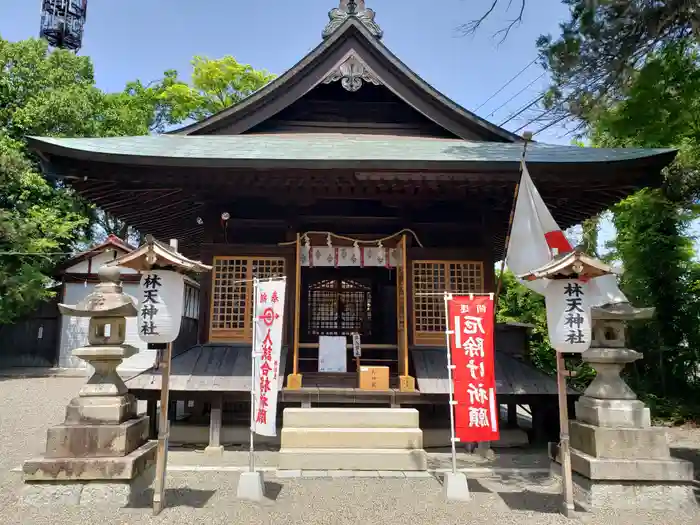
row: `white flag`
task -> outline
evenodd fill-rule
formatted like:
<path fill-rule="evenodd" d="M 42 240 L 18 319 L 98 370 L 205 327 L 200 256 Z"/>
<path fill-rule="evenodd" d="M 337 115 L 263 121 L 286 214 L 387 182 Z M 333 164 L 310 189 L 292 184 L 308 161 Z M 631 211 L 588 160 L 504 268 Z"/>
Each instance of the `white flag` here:
<path fill-rule="evenodd" d="M 253 411 L 253 429 L 257 434 L 267 436 L 276 436 L 276 428 L 277 403 L 279 387 L 279 375 L 283 373 L 280 369 L 281 349 L 283 329 L 284 308 L 286 280 L 282 278 L 278 280 L 267 281 L 258 283 L 255 304 L 253 326 L 255 333 L 253 389 L 255 400 Z"/>
<path fill-rule="evenodd" d="M 556 255 L 574 250 L 551 214 L 530 177 L 526 164 L 523 162 L 522 173 L 508 247 L 506 254 L 506 265 L 516 275 L 526 274 L 546 264 Z M 608 303 L 628 302 L 618 287 L 615 275 L 606 275 L 591 280 L 589 299 L 589 306 L 598 306 Z M 524 285 L 539 294 L 544 294 L 548 283 L 545 279 L 534 281 L 523 281 Z"/>

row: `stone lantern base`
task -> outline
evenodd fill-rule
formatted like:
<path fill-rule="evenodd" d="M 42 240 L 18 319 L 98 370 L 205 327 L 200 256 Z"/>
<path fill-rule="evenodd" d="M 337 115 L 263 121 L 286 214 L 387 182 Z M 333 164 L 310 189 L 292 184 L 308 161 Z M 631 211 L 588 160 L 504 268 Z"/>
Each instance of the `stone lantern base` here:
<path fill-rule="evenodd" d="M 570 428 L 571 462 L 573 474 L 574 501 L 585 510 L 608 508 L 624 509 L 675 510 L 682 508 L 691 509 L 697 506 L 694 491 L 694 475 L 692 463 L 671 457 L 665 429 L 659 427 L 637 428 L 607 428 L 571 420 Z M 560 464 L 557 447 L 552 447 L 550 454 L 553 460 L 553 473 L 560 474 Z"/>
<path fill-rule="evenodd" d="M 79 505 L 83 506 L 106 505 L 122 507 L 130 505 L 151 486 L 155 476 L 155 466 L 157 442 L 153 441 L 141 445 L 130 453 L 122 456 L 79 458 L 74 457 L 56 458 L 43 457 L 26 461 L 23 466 L 25 484 L 22 496 L 25 504 L 34 505 Z"/>
<path fill-rule="evenodd" d="M 697 507 L 694 491 L 694 475 L 692 463 L 671 457 L 665 428 L 651 426 L 649 411 L 618 375 L 624 363 L 637 359 L 639 355 L 627 349 L 609 348 L 592 348 L 583 354 L 584 359 L 593 364 L 599 374 L 576 404 L 577 421 L 570 421 L 570 443 L 574 496 L 575 502 L 587 511 L 598 508 L 672 510 Z M 554 446 L 550 448 L 553 472 L 558 474 L 561 470 L 558 447 Z"/>
<path fill-rule="evenodd" d="M 136 415 L 136 401 L 116 373 L 116 366 L 136 349 L 125 346 L 89 347 L 77 349 L 74 353 L 94 366 L 95 372 L 77 396 L 67 405 L 65 422 L 47 430 L 46 450 L 43 457 L 28 460 L 23 464 L 24 482 L 23 500 L 28 504 L 51 504 L 88 505 L 103 504 L 125 506 L 131 503 L 150 486 L 154 478 L 157 442 L 147 442 L 149 417 Z"/>

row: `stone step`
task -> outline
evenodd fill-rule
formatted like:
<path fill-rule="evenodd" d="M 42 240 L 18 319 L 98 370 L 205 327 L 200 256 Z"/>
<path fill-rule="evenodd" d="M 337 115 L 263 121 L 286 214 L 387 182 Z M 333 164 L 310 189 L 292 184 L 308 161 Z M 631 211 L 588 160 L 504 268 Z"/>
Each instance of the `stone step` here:
<path fill-rule="evenodd" d="M 297 449 L 287 448 L 279 451 L 278 470 L 340 470 L 373 471 L 425 471 L 427 467 L 427 454 L 422 450 L 378 449 L 359 448 L 355 449 L 301 448 Z"/>
<path fill-rule="evenodd" d="M 325 449 L 329 448 L 338 449 L 423 449 L 422 431 L 418 428 L 293 428 L 283 427 L 281 434 L 281 445 L 283 449 L 291 448 L 296 449 L 312 448 Z"/>
<path fill-rule="evenodd" d="M 346 428 L 350 429 L 365 428 L 419 428 L 419 415 L 417 409 L 367 408 L 322 408 L 285 408 L 283 414 L 283 428 Z"/>

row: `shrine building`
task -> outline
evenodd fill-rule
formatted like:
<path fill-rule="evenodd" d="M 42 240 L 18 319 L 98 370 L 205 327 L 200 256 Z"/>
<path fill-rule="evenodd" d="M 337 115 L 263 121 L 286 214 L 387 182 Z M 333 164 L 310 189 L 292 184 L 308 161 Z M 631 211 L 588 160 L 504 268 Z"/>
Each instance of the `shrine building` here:
<path fill-rule="evenodd" d="M 214 267 L 201 281 L 198 343 L 173 358 L 171 399 L 224 407 L 225 417 L 246 421 L 250 387 L 253 277 L 287 276 L 287 293 L 280 401 L 285 406 L 378 404 L 421 407 L 421 425 L 429 425 L 430 414 L 446 414 L 448 394 L 443 291 L 461 294 L 495 292 L 497 276 L 494 263 L 502 259 L 525 140 L 517 135 L 483 119 L 438 92 L 385 47 L 374 12 L 363 1 L 343 1 L 331 11 L 319 45 L 293 67 L 233 107 L 168 134 L 149 136 L 98 138 L 29 137 L 30 146 L 41 159 L 46 176 L 63 180 L 81 196 L 142 232 L 162 240 L 177 239 L 181 253 Z M 527 148 L 528 171 L 562 229 L 581 223 L 639 189 L 661 184 L 661 170 L 673 160 L 674 150 L 588 148 L 530 143 Z M 508 423 L 516 424 L 515 405 L 530 405 L 536 435 L 549 420 L 556 437 L 556 382 L 528 362 L 527 326 L 499 323 L 496 330 L 496 384 L 499 404 L 508 406 Z M 390 382 L 388 390 L 364 392 L 357 388 L 357 365 L 350 342 L 353 332 L 361 335 L 361 366 L 389 366 Z M 319 336 L 348 336 L 345 371 L 319 371 Z M 155 368 L 126 381 L 132 392 L 154 409 L 160 386 L 159 373 Z"/>

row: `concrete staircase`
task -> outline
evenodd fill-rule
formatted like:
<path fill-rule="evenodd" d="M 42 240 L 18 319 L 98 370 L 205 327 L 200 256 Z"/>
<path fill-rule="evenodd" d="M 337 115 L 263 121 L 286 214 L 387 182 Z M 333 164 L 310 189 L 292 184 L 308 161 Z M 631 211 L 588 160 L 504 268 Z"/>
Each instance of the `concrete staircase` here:
<path fill-rule="evenodd" d="M 416 409 L 366 408 L 286 408 L 283 413 L 283 424 L 278 468 L 282 470 L 356 470 L 387 471 L 421 471 L 427 469 L 427 456 L 423 448 L 423 436 L 419 424 L 419 415 Z"/>

